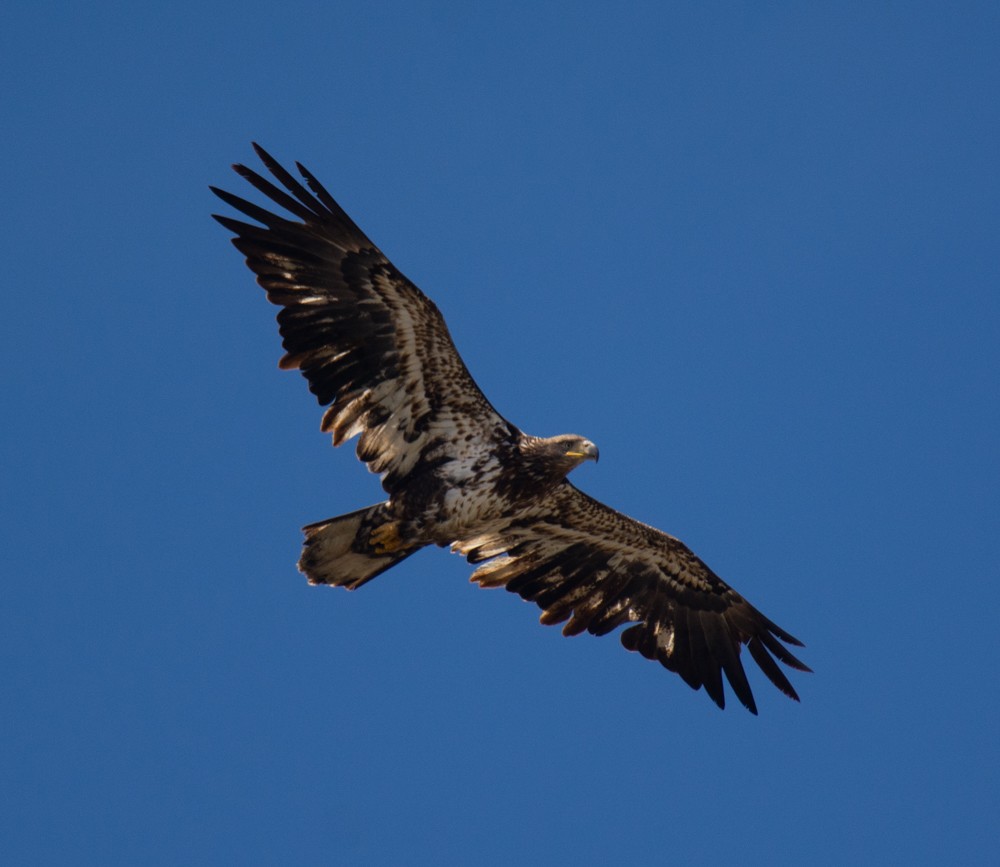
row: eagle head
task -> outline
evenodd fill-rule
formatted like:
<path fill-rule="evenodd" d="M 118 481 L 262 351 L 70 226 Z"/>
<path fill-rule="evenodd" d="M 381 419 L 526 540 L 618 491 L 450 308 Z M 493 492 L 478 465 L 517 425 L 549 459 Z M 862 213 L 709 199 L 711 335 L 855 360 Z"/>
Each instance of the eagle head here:
<path fill-rule="evenodd" d="M 565 457 L 573 460 L 573 467 L 587 460 L 592 460 L 596 463 L 599 459 L 599 449 L 594 443 L 587 439 L 576 435 L 568 435 L 555 438 L 563 441 Z"/>
<path fill-rule="evenodd" d="M 537 478 L 555 481 L 564 478 L 567 474 L 586 460 L 598 461 L 599 451 L 596 445 L 586 438 L 571 433 L 558 436 L 546 438 L 526 436 L 522 439 L 521 450 L 530 473 Z"/>

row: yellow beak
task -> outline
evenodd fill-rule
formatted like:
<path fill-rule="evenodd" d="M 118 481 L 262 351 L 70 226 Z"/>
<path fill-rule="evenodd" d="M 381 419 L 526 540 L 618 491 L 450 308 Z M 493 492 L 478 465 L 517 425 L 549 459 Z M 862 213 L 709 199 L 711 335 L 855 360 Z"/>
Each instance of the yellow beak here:
<path fill-rule="evenodd" d="M 596 446 L 590 443 L 587 451 L 572 451 L 566 452 L 566 456 L 583 459 L 593 459 L 596 463 L 599 459 L 599 452 Z"/>

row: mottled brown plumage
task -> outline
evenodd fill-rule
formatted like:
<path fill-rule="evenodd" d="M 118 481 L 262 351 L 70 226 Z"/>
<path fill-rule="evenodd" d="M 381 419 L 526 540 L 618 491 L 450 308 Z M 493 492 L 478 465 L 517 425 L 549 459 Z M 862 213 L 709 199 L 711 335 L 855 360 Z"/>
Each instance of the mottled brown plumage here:
<path fill-rule="evenodd" d="M 438 308 L 387 260 L 307 170 L 297 164 L 305 186 L 255 144 L 260 160 L 284 189 L 241 164 L 234 170 L 293 218 L 278 215 L 213 186 L 218 197 L 260 225 L 218 215 L 272 303 L 282 308 L 277 317 L 285 351 L 280 367 L 300 370 L 325 411 L 321 425 L 337 445 L 358 435 L 357 455 L 381 477 L 388 501 L 308 526 L 299 567 L 312 583 L 356 588 L 426 545 L 450 546 L 478 566 L 471 579 L 484 587 L 502 587 L 540 605 L 543 624 L 565 623 L 563 634 L 604 634 L 627 624 L 620 637 L 624 646 L 660 663 L 724 707 L 723 673 L 740 702 L 756 714 L 756 705 L 740 658 L 743 645 L 773 685 L 792 698 L 799 698 L 774 658 L 793 668 L 809 671 L 783 644 L 802 645 L 756 610 L 677 539 L 617 512 L 579 491 L 565 477 L 584 460 L 598 460 L 597 447 L 578 435 L 542 438 L 526 435 L 498 414 L 475 384 L 453 344 Z"/>

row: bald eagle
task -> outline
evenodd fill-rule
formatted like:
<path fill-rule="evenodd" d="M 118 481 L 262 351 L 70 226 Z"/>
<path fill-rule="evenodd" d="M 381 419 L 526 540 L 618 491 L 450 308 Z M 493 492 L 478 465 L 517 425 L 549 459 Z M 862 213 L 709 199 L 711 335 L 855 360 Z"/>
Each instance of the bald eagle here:
<path fill-rule="evenodd" d="M 305 185 L 255 143 L 256 153 L 280 187 L 244 165 L 234 165 L 236 172 L 291 217 L 279 215 L 213 186 L 213 193 L 255 223 L 213 215 L 229 231 L 270 302 L 281 307 L 277 317 L 285 351 L 279 367 L 300 370 L 324 411 L 321 427 L 337 446 L 358 435 L 357 456 L 382 478 L 386 501 L 307 526 L 299 568 L 311 583 L 356 589 L 426 545 L 449 546 L 477 566 L 470 579 L 483 587 L 503 587 L 540 606 L 542 624 L 565 623 L 562 633 L 604 635 L 623 625 L 621 644 L 676 673 L 693 689 L 703 688 L 721 709 L 726 705 L 722 673 L 740 702 L 756 715 L 756 704 L 740 657 L 743 646 L 777 689 L 798 701 L 798 695 L 775 659 L 798 671 L 810 671 L 784 645 L 803 646 L 726 584 L 678 539 L 616 511 L 582 492 L 566 479 L 571 470 L 600 456 L 596 444 L 575 433 L 546 438 L 525 434 L 494 409 L 472 378 L 455 347 L 439 309 L 385 257 L 306 168 L 296 163 Z"/>

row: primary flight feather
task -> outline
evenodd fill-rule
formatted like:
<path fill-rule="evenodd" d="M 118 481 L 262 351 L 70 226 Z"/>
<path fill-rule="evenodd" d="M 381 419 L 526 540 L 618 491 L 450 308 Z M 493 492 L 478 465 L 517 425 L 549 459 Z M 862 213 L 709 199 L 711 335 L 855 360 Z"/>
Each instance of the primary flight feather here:
<path fill-rule="evenodd" d="M 285 351 L 280 367 L 300 370 L 325 411 L 321 425 L 337 445 L 358 435 L 357 456 L 381 477 L 387 501 L 307 526 L 299 567 L 311 583 L 357 588 L 426 545 L 449 546 L 478 566 L 471 578 L 485 588 L 502 586 L 539 605 L 543 624 L 565 623 L 563 633 L 603 635 L 623 625 L 622 644 L 678 674 L 694 689 L 703 687 L 720 708 L 725 706 L 723 673 L 740 702 L 755 714 L 756 704 L 740 657 L 743 646 L 776 688 L 798 701 L 797 694 L 775 659 L 796 670 L 809 671 L 784 645 L 801 645 L 728 586 L 679 540 L 615 511 L 580 491 L 565 478 L 581 462 L 599 459 L 596 445 L 577 434 L 543 438 L 527 435 L 497 413 L 475 383 L 457 352 L 438 308 L 386 258 L 306 169 L 297 163 L 304 185 L 256 144 L 255 151 L 280 187 L 243 164 L 233 169 L 291 217 L 281 216 L 213 186 L 217 196 L 255 223 L 217 215 L 272 302 L 282 308 L 277 317 Z"/>

